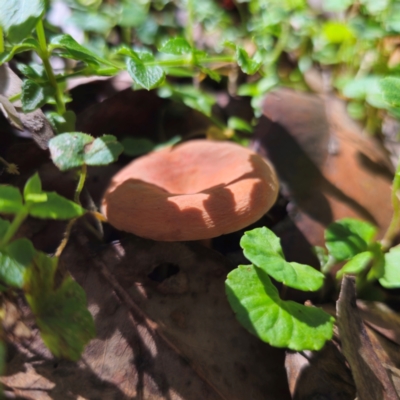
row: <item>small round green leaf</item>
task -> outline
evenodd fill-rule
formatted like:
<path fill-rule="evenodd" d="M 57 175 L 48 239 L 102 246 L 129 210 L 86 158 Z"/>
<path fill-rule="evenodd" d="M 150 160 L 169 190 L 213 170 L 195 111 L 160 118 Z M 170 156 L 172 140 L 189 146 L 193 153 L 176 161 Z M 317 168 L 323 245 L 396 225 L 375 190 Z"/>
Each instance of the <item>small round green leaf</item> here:
<path fill-rule="evenodd" d="M 42 192 L 42 187 L 40 179 L 38 173 L 36 173 L 30 178 L 29 178 L 24 187 L 24 192 L 23 190 L 25 202 L 26 200 L 27 202 L 27 196 L 31 194 L 41 194 Z"/>
<path fill-rule="evenodd" d="M 118 156 L 122 153 L 123 147 L 117 140 L 115 136 L 111 135 L 104 135 L 101 137 L 97 138 L 90 144 L 85 147 L 84 161 L 88 165 L 96 166 L 107 165 L 117 160 Z"/>
<path fill-rule="evenodd" d="M 45 0 L 0 0 L 0 24 L 6 33 L 11 42 L 20 42 L 30 34 L 45 11 Z"/>
<path fill-rule="evenodd" d="M 47 201 L 43 202 L 32 202 L 32 204 L 29 204 L 29 214 L 34 217 L 41 218 L 45 218 L 56 219 L 60 220 L 69 219 L 81 216 L 86 212 L 81 206 L 76 203 L 69 200 L 61 196 L 54 192 L 43 192 L 47 197 Z"/>
<path fill-rule="evenodd" d="M 20 288 L 23 286 L 26 269 L 32 261 L 35 251 L 31 242 L 27 239 L 19 239 L 14 241 L 4 248 L 0 249 L 0 280 L 6 284 L 11 286 Z"/>
<path fill-rule="evenodd" d="M 248 330 L 264 341 L 276 347 L 285 347 L 296 351 L 309 350 L 320 350 L 328 339 L 332 338 L 334 318 L 320 309 L 312 307 L 307 307 L 291 301 L 281 301 L 277 290 L 266 273 L 262 270 L 251 265 L 246 266 L 242 265 L 229 273 L 226 283 L 226 291 L 228 300 L 240 323 Z"/>
<path fill-rule="evenodd" d="M 400 107 L 400 78 L 396 77 L 392 76 L 394 77 L 387 77 L 385 78 L 380 82 L 381 88 L 383 95 L 385 101 L 393 107 Z"/>
<path fill-rule="evenodd" d="M 329 225 L 325 231 L 325 236 L 326 246 L 333 257 L 339 261 L 347 260 L 362 252 L 367 251 L 369 245 L 373 240 L 377 232 L 377 228 L 371 224 L 367 222 L 349 218 L 345 218 Z"/>
<path fill-rule="evenodd" d="M 309 266 L 293 262 L 287 262 L 284 258 L 279 239 L 274 233 L 265 227 L 254 229 L 245 233 L 240 242 L 241 247 L 243 248 L 245 257 L 249 260 L 256 266 L 262 269 L 270 275 L 276 280 L 283 283 L 288 286 L 297 289 L 307 291 L 313 291 L 317 290 L 322 286 L 325 277 L 322 273 Z"/>
<path fill-rule="evenodd" d="M 169 54 L 177 55 L 181 55 L 191 53 L 192 49 L 191 45 L 189 44 L 187 40 L 181 37 L 170 38 L 167 42 L 166 41 L 163 45 L 159 50 L 161 52 Z"/>
<path fill-rule="evenodd" d="M 84 163 L 84 152 L 85 146 L 92 142 L 95 139 L 90 135 L 78 132 L 71 132 L 69 133 L 64 133 L 56 136 L 49 141 L 49 148 L 51 155 L 53 161 L 61 171 L 63 171 L 82 166 Z"/>
<path fill-rule="evenodd" d="M 4 185 L 0 185 L 0 213 L 6 213 L 15 214 L 22 210 L 24 206 L 22 200 L 22 196 L 20 192 L 17 188 L 10 186 Z"/>
<path fill-rule="evenodd" d="M 356 255 L 342 267 L 342 269 L 337 272 L 336 277 L 341 278 L 345 274 L 358 274 L 364 270 L 368 265 L 375 255 L 370 251 L 366 251 Z"/>
<path fill-rule="evenodd" d="M 92 165 L 106 165 L 116 160 L 123 150 L 123 147 L 113 135 L 105 135 L 95 139 L 91 136 L 80 132 L 70 132 L 58 135 L 49 141 L 49 147 L 52 159 L 59 169 L 63 171 L 73 168 L 82 166 L 83 164 Z"/>
<path fill-rule="evenodd" d="M 384 274 L 379 280 L 380 284 L 385 287 L 390 289 L 393 288 L 400 288 L 400 245 L 395 247 L 391 248 L 389 252 L 385 254 Z"/>
<path fill-rule="evenodd" d="M 100 63 L 108 65 L 114 65 L 106 60 L 98 56 L 80 44 L 68 34 L 64 34 L 62 35 L 58 35 L 52 38 L 50 45 L 51 48 L 59 50 L 59 55 L 66 58 L 71 59 L 80 60 L 89 64 L 98 64 Z"/>
<path fill-rule="evenodd" d="M 127 59 L 127 70 L 134 82 L 146 89 L 150 90 L 159 86 L 164 80 L 165 74 L 162 68 L 158 66 L 146 66 L 144 62 L 138 57 L 132 57 Z"/>
<path fill-rule="evenodd" d="M 54 94 L 54 90 L 49 83 L 41 84 L 40 85 L 34 81 L 29 79 L 25 79 L 22 85 L 22 92 L 21 96 L 22 108 L 25 113 L 31 112 L 41 107 L 47 103 L 52 99 Z"/>
<path fill-rule="evenodd" d="M 237 63 L 244 73 L 251 75 L 255 73 L 261 67 L 262 63 L 254 60 L 250 58 L 246 51 L 242 48 L 238 46 L 237 45 L 236 51 L 236 55 Z"/>

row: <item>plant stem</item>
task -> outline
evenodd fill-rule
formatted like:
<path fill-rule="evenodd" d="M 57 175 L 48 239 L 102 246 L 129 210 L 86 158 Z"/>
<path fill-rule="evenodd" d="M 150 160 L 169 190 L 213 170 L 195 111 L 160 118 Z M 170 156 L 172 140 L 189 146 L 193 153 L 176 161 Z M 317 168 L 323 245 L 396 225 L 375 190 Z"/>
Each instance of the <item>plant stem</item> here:
<path fill-rule="evenodd" d="M 83 189 L 84 185 L 87 175 L 87 165 L 83 164 L 81 170 L 79 174 L 79 179 L 78 184 L 76 188 L 74 196 L 74 200 L 77 204 L 81 205 L 80 200 L 80 195 Z M 77 219 L 78 218 L 74 218 L 69 221 L 65 232 L 64 237 L 57 249 L 55 253 L 55 257 L 59 257 L 65 248 L 68 242 L 69 238 L 71 234 L 72 228 Z"/>
<path fill-rule="evenodd" d="M 79 175 L 79 179 L 77 187 L 75 191 L 74 200 L 77 204 L 81 205 L 80 200 L 80 195 L 84 186 L 87 174 L 87 165 L 85 164 L 83 164 L 82 168 Z"/>
<path fill-rule="evenodd" d="M 16 214 L 13 220 L 1 241 L 0 242 L 0 247 L 3 247 L 7 245 L 16 233 L 21 225 L 28 215 L 28 210 L 25 208 L 20 211 L 20 212 Z"/>
<path fill-rule="evenodd" d="M 157 66 L 170 67 L 189 66 L 193 65 L 192 58 L 182 58 L 170 60 L 159 60 L 144 62 L 144 66 Z M 218 56 L 214 57 L 197 58 L 197 61 L 202 64 L 219 63 L 231 63 L 235 61 L 235 57 L 231 56 Z"/>
<path fill-rule="evenodd" d="M 187 0 L 187 6 L 188 18 L 186 28 L 186 37 L 190 45 L 193 47 L 194 43 L 194 37 L 193 33 L 194 27 L 194 1 L 192 0 Z"/>
<path fill-rule="evenodd" d="M 1 26 L 0 27 L 0 53 L 3 53 L 4 51 L 4 43 L 3 30 Z"/>
<path fill-rule="evenodd" d="M 383 251 L 387 251 L 391 246 L 393 240 L 397 233 L 400 221 L 400 204 L 398 196 L 398 192 L 400 188 L 400 163 L 396 170 L 396 171 L 392 186 L 391 201 L 392 199 L 393 215 L 390 224 L 381 242 Z"/>
<path fill-rule="evenodd" d="M 65 104 L 63 100 L 63 95 L 61 89 L 58 85 L 51 65 L 49 60 L 50 56 L 48 49 L 43 25 L 43 21 L 40 19 L 36 27 L 36 31 L 40 47 L 39 55 L 42 60 L 47 75 L 50 83 L 55 91 L 55 97 L 57 109 L 57 112 L 62 115 L 65 113 L 66 109 Z"/>

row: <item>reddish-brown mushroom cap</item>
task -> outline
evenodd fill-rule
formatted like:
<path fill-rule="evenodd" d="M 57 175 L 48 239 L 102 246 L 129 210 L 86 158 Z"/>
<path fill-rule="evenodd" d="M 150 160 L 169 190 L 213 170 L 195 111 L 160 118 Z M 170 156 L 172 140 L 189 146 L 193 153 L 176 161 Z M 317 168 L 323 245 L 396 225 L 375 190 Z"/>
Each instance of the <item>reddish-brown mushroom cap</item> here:
<path fill-rule="evenodd" d="M 167 241 L 199 240 L 215 237 L 236 231 L 247 226 L 256 221 L 270 209 L 276 200 L 278 192 L 278 181 L 272 166 L 265 160 L 250 150 L 233 143 L 202 140 L 193 140 L 174 147 L 169 147 L 149 154 L 135 160 L 114 176 L 103 198 L 102 209 L 110 224 L 118 229 L 133 233 L 139 236 L 156 240 Z"/>

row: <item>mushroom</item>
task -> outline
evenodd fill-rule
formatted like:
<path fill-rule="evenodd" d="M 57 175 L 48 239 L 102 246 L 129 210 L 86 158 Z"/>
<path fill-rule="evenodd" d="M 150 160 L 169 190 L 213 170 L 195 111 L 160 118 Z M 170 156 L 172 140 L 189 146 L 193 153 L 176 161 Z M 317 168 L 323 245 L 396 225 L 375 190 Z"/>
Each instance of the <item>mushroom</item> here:
<path fill-rule="evenodd" d="M 150 153 L 133 161 L 114 176 L 103 198 L 102 211 L 111 225 L 119 229 L 146 238 L 162 241 L 183 241 L 208 239 L 236 231 L 247 226 L 256 221 L 270 209 L 277 198 L 279 184 L 273 167 L 264 159 L 252 151 L 234 143 L 203 140 L 192 140 L 185 143 Z"/>

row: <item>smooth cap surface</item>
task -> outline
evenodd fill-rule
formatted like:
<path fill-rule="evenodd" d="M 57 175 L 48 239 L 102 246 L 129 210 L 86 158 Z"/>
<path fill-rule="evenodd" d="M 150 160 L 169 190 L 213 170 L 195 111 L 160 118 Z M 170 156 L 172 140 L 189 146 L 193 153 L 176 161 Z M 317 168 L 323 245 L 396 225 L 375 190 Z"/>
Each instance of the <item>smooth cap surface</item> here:
<path fill-rule="evenodd" d="M 211 238 L 236 231 L 247 226 L 256 221 L 272 207 L 278 195 L 278 181 L 272 166 L 265 160 L 250 150 L 233 143 L 204 140 L 193 140 L 177 146 L 165 148 L 136 159 L 114 176 L 103 198 L 102 209 L 110 224 L 120 230 L 130 232 L 142 237 L 163 241 L 197 240 Z"/>

